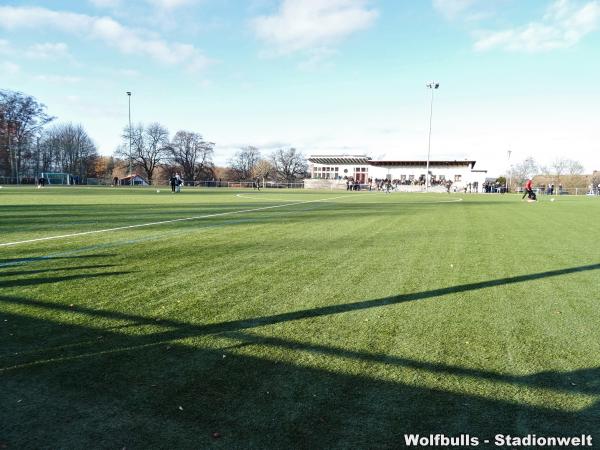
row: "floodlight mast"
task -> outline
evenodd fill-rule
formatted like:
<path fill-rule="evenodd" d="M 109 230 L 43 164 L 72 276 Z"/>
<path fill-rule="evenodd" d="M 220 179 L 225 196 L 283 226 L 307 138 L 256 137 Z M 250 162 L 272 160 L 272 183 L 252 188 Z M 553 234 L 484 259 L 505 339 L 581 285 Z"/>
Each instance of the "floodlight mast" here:
<path fill-rule="evenodd" d="M 510 171 L 511 173 L 510 164 L 510 159 L 512 151 L 512 150 L 509 149 L 507 152 L 508 158 L 507 157 L 508 164 L 509 168 L 508 166 L 507 176 L 505 180 L 506 182 L 506 192 L 508 193 L 511 185 L 510 180 Z"/>
<path fill-rule="evenodd" d="M 430 117 L 429 126 L 428 151 L 427 155 L 426 174 L 426 180 L 425 189 L 426 193 L 429 189 L 430 183 L 430 169 L 429 171 L 430 163 L 431 136 L 432 130 L 432 114 L 433 108 L 434 90 L 439 88 L 440 83 L 432 81 L 426 84 L 427 88 L 431 89 Z"/>
<path fill-rule="evenodd" d="M 127 90 L 126 94 L 128 95 L 128 105 L 129 127 L 129 169 L 130 183 L 130 187 L 133 187 L 132 168 L 132 136 L 131 113 L 131 92 Z"/>

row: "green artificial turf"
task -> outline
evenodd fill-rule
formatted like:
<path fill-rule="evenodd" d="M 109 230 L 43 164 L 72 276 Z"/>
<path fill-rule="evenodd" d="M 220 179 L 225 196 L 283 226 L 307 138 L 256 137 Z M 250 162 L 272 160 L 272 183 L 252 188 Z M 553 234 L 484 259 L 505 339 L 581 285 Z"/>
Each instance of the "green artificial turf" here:
<path fill-rule="evenodd" d="M 16 243 L 0 248 L 0 448 L 64 449 L 103 448 L 402 448 L 405 433 L 469 435 L 491 440 L 495 434 L 564 436 L 586 433 L 600 440 L 600 198 L 564 196 L 529 204 L 516 195 L 418 194 L 330 191 L 185 189 L 181 194 L 138 188 L 4 188 L 0 190 L 0 243 Z"/>

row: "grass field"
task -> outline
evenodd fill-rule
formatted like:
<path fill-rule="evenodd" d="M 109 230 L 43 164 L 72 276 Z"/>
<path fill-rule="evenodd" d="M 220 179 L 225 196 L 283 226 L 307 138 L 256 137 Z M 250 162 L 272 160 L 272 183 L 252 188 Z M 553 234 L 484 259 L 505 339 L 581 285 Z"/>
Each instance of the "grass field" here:
<path fill-rule="evenodd" d="M 400 194 L 293 191 L 188 190 L 174 196 L 165 190 L 121 188 L 4 188 L 0 190 L 0 245 L 0 264 L 0 448 L 64 449 L 103 448 L 402 448 L 405 433 L 470 434 L 484 440 L 497 434 L 565 436 L 585 433 L 600 438 L 600 198 L 566 196 L 531 204 L 514 195 Z"/>

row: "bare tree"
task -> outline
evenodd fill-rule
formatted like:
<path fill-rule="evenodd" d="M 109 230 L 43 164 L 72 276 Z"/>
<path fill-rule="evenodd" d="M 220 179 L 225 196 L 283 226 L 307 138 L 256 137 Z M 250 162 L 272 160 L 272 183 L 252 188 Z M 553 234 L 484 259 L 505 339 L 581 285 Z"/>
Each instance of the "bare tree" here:
<path fill-rule="evenodd" d="M 212 159 L 214 152 L 214 143 L 210 142 L 205 142 L 200 134 L 181 130 L 176 133 L 169 147 L 169 157 L 171 164 L 175 165 L 180 167 L 185 180 L 189 180 L 198 181 L 202 176 L 206 176 L 212 173 L 213 164 Z"/>
<path fill-rule="evenodd" d="M 578 161 L 572 160 L 567 160 L 567 165 L 566 172 L 570 175 L 572 176 L 579 175 L 583 174 L 584 170 L 584 166 Z"/>
<path fill-rule="evenodd" d="M 292 182 L 297 179 L 305 176 L 308 168 L 307 162 L 303 154 L 292 147 L 288 149 L 279 149 L 273 152 L 271 156 L 271 162 L 275 170 L 278 179 L 288 182 Z"/>
<path fill-rule="evenodd" d="M 0 168 L 5 167 L 11 169 L 5 170 L 18 180 L 23 168 L 28 164 L 37 148 L 37 143 L 36 139 L 45 125 L 54 119 L 45 113 L 46 106 L 38 102 L 35 98 L 19 92 L 0 90 L 0 162 L 5 162 Z"/>
<path fill-rule="evenodd" d="M 232 172 L 237 179 L 244 180 L 248 180 L 252 178 L 254 169 L 256 165 L 261 159 L 260 150 L 257 148 L 250 145 L 239 150 L 229 162 L 230 167 Z"/>
<path fill-rule="evenodd" d="M 123 144 L 116 150 L 116 155 L 127 159 L 131 159 L 132 163 L 142 168 L 150 184 L 152 184 L 153 176 L 155 171 L 162 163 L 168 155 L 169 143 L 169 134 L 167 128 L 156 122 L 145 126 L 141 124 L 131 128 L 125 126 L 123 136 Z M 129 145 L 131 137 L 131 155 L 129 152 Z"/>
<path fill-rule="evenodd" d="M 556 175 L 557 179 L 560 179 L 560 176 L 564 174 L 566 171 L 568 167 L 568 160 L 560 158 L 554 161 L 551 166 L 555 175 Z"/>
<path fill-rule="evenodd" d="M 559 186 L 559 190 L 561 188 L 562 184 L 561 180 L 561 176 L 565 175 L 574 161 L 568 159 L 562 158 L 557 158 L 552 164 L 553 171 L 556 178 L 556 182 Z"/>
<path fill-rule="evenodd" d="M 594 171 L 592 175 L 592 188 L 598 190 L 597 192 L 600 194 L 599 190 L 600 192 L 600 171 Z"/>
<path fill-rule="evenodd" d="M 274 175 L 275 170 L 271 162 L 265 159 L 260 159 L 254 167 L 252 175 L 255 178 L 267 179 Z"/>
<path fill-rule="evenodd" d="M 71 123 L 58 124 L 49 129 L 43 136 L 39 145 L 38 158 L 36 162 L 40 171 L 51 171 L 64 172 L 77 175 L 82 182 L 87 177 L 89 170 L 93 171 L 95 160 L 98 156 L 97 150 L 93 142 L 81 124 L 76 125 Z"/>
<path fill-rule="evenodd" d="M 511 166 L 509 172 L 509 176 L 514 180 L 520 185 L 527 179 L 531 178 L 539 172 L 539 168 L 533 157 L 529 157 L 520 163 Z"/>

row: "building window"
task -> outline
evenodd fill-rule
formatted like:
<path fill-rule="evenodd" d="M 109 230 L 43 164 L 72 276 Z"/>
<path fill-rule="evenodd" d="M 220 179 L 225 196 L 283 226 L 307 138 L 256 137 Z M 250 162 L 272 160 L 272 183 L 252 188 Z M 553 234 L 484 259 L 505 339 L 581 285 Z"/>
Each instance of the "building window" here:
<path fill-rule="evenodd" d="M 460 182 L 461 180 L 461 175 L 455 175 L 454 177 L 454 181 L 456 182 Z"/>

